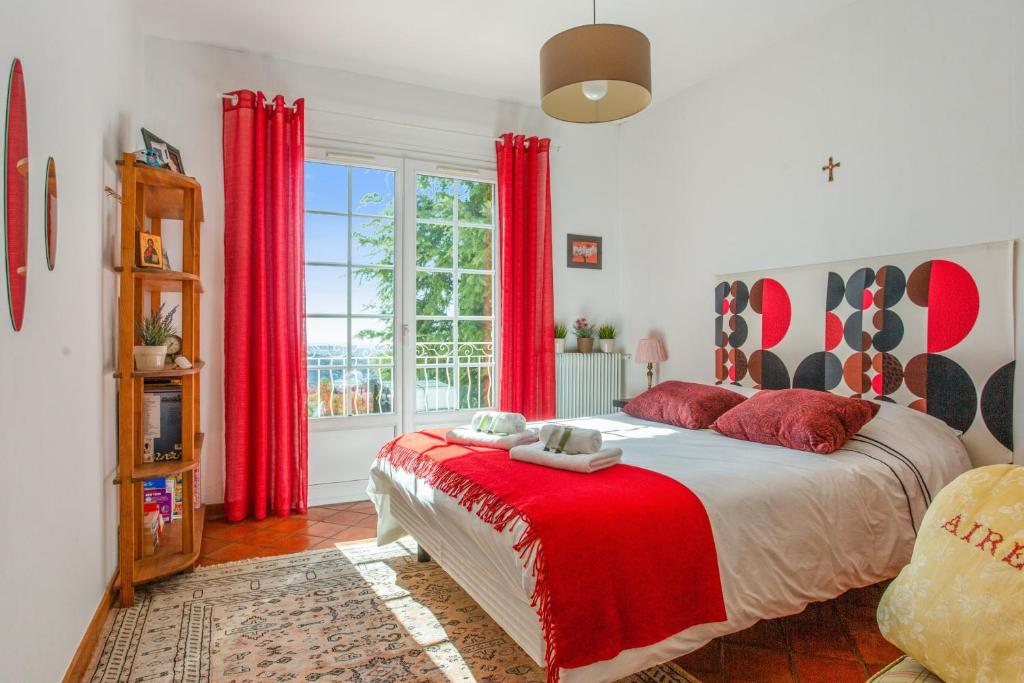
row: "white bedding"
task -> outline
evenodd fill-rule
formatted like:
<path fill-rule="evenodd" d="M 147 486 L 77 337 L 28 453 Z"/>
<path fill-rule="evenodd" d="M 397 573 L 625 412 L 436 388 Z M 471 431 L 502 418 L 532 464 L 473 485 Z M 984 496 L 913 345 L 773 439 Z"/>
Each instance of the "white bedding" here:
<path fill-rule="evenodd" d="M 717 636 L 745 629 L 759 620 L 797 613 L 809 602 L 830 599 L 850 589 L 893 577 L 910 557 L 917 527 L 930 499 L 946 484 L 970 467 L 969 459 L 955 432 L 934 418 L 902 406 L 883 404 L 877 416 L 839 452 L 826 456 L 730 439 L 709 430 L 687 430 L 616 414 L 559 422 L 602 430 L 606 443 L 624 449 L 623 462 L 660 472 L 683 483 L 701 499 L 709 515 L 717 548 L 728 622 L 695 626 L 651 646 L 624 651 L 613 659 L 560 672 L 564 683 L 611 681 L 694 650 Z M 523 530 L 517 524 L 499 533 L 453 500 L 410 475 L 378 460 L 371 470 L 369 493 L 378 508 L 378 543 L 387 544 L 408 533 L 454 578 L 537 663 L 544 663 L 544 646 L 540 624 L 529 603 L 534 581 L 511 547 Z M 615 561 L 615 547 L 608 545 L 608 561 Z"/>

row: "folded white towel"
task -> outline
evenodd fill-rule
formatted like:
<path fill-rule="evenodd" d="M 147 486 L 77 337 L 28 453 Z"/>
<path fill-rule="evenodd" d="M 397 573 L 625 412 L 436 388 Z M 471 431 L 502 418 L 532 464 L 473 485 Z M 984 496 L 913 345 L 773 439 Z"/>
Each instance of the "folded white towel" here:
<path fill-rule="evenodd" d="M 464 445 L 481 446 L 507 450 L 515 446 L 533 443 L 540 439 L 536 431 L 527 430 L 519 433 L 506 435 L 489 434 L 474 430 L 470 425 L 450 429 L 445 436 L 446 442 Z"/>
<path fill-rule="evenodd" d="M 571 454 L 590 454 L 601 450 L 603 442 L 601 432 L 595 430 L 552 424 L 546 424 L 541 427 L 540 439 L 545 449 L 552 452 Z"/>
<path fill-rule="evenodd" d="M 591 473 L 613 466 L 621 461 L 622 450 L 618 448 L 607 448 L 594 453 L 573 455 L 546 451 L 538 445 L 515 446 L 509 451 L 511 459 L 549 467 L 583 473 Z"/>
<path fill-rule="evenodd" d="M 526 419 L 522 414 L 496 411 L 481 411 L 474 414 L 471 425 L 474 430 L 490 434 L 518 434 L 526 431 Z"/>

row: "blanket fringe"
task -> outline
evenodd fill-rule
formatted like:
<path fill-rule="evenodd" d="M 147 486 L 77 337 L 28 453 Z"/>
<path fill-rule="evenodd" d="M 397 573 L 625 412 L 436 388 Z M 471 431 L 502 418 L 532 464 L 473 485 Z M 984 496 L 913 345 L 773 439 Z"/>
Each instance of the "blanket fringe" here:
<path fill-rule="evenodd" d="M 543 544 L 525 515 L 493 493 L 462 475 L 447 468 L 441 463 L 424 454 L 397 444 L 396 438 L 382 447 L 377 456 L 393 467 L 406 471 L 423 480 L 433 488 L 453 498 L 463 507 L 472 512 L 499 532 L 517 520 L 521 520 L 525 528 L 520 538 L 512 547 L 519 555 L 523 567 L 528 569 L 536 582 L 530 604 L 538 613 L 546 645 L 545 658 L 547 683 L 559 683 L 558 635 L 557 628 L 552 619 L 550 589 L 547 583 Z"/>

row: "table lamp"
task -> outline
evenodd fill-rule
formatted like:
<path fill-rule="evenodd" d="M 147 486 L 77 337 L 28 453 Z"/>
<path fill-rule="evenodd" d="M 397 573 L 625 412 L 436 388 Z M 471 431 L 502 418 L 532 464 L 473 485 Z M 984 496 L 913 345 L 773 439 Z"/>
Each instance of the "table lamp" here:
<path fill-rule="evenodd" d="M 653 380 L 653 365 L 667 360 L 667 354 L 660 340 L 656 338 L 644 338 L 639 340 L 637 346 L 635 354 L 635 361 L 639 363 L 647 363 L 647 373 L 648 389 L 651 388 Z"/>

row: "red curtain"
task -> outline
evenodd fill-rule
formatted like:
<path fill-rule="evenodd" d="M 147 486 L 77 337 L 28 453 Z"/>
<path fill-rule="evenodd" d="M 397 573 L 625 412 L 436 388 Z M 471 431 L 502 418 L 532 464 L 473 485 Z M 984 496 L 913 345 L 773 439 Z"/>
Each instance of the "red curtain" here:
<path fill-rule="evenodd" d="M 305 401 L 305 368 L 303 224 L 304 102 L 300 98 L 289 108 L 281 95 L 268 102 L 264 94 L 241 89 L 223 103 L 223 148 L 225 204 L 224 251 L 225 281 L 224 317 L 225 471 L 225 515 L 230 521 L 307 511 L 307 423 Z"/>
<path fill-rule="evenodd" d="M 552 231 L 550 207 L 549 140 L 506 133 L 496 144 L 497 158 L 499 215 L 501 235 L 501 317 L 500 410 L 523 413 L 529 420 L 551 419 L 555 416 L 552 256 Z"/>

